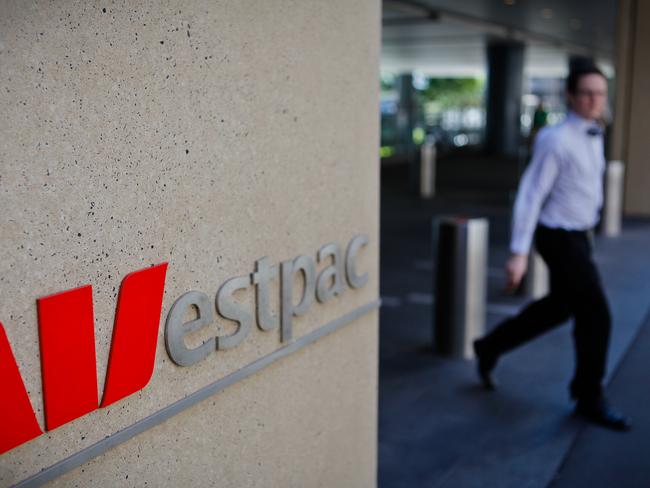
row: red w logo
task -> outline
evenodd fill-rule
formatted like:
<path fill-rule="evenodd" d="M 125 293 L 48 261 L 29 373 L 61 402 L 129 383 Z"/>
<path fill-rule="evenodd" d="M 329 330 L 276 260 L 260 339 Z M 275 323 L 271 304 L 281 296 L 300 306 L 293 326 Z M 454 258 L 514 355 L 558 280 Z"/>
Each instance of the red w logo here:
<path fill-rule="evenodd" d="M 92 286 L 87 285 L 37 300 L 46 430 L 51 430 L 99 408 L 96 372 Z M 101 407 L 105 407 L 145 387 L 151 378 L 153 372 L 167 263 L 130 273 L 122 281 L 118 298 L 106 379 Z M 33 410 L 4 329 L 0 322 L 0 441 L 0 454 L 43 434 Z"/>

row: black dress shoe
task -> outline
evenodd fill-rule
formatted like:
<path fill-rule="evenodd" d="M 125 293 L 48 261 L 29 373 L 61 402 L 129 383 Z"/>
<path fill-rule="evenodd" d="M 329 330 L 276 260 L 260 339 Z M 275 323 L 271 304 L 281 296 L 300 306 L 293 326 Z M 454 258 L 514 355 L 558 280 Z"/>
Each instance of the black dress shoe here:
<path fill-rule="evenodd" d="M 477 362 L 477 369 L 479 377 L 485 389 L 492 391 L 496 390 L 496 383 L 492 377 L 492 373 L 497 361 L 497 356 L 491 354 L 486 351 L 483 343 L 481 339 L 473 341 L 473 347 Z"/>
<path fill-rule="evenodd" d="M 601 398 L 599 399 L 590 401 L 578 400 L 575 411 L 577 415 L 592 423 L 599 425 L 603 427 L 618 431 L 628 431 L 632 428 L 629 420 L 623 415 L 611 409 L 605 399 Z"/>

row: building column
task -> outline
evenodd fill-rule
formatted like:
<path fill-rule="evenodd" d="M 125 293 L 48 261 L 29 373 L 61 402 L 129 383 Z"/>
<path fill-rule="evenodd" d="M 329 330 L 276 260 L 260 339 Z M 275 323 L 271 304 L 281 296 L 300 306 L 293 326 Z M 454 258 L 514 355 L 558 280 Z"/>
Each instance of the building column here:
<path fill-rule="evenodd" d="M 399 96 L 397 119 L 399 152 L 407 160 L 409 167 L 409 187 L 414 191 L 418 188 L 419 180 L 419 162 L 416 157 L 416 153 L 415 146 L 413 142 L 413 132 L 416 122 L 416 115 L 417 109 L 415 95 L 415 91 L 413 87 L 413 75 L 410 73 L 405 73 L 398 76 L 397 81 L 397 88 Z"/>
<path fill-rule="evenodd" d="M 650 45 L 650 30 L 644 28 L 650 21 L 650 3 L 635 0 L 622 0 L 619 4 L 619 14 L 617 48 L 617 73 L 615 103 L 614 131 L 612 145 L 612 159 L 620 159 L 626 164 L 625 179 L 624 213 L 637 216 L 650 216 L 650 195 L 647 190 L 650 186 L 650 166 L 647 155 L 650 151 L 650 141 L 647 136 L 647 119 L 650 112 L 650 99 L 647 95 L 647 87 L 650 80 L 650 58 L 646 55 Z"/>
<path fill-rule="evenodd" d="M 631 69 L 632 57 L 631 52 L 634 41 L 634 23 L 631 15 L 633 10 L 634 0 L 620 0 L 619 5 L 617 29 L 616 64 L 615 86 L 613 96 L 613 113 L 611 141 L 611 152 L 608 156 L 612 159 L 626 161 L 627 157 L 626 137 L 629 127 L 629 122 L 631 82 Z"/>
<path fill-rule="evenodd" d="M 486 100 L 486 149 L 488 153 L 512 156 L 517 156 L 520 142 L 520 128 L 521 100 L 523 88 L 523 68 L 524 44 L 520 42 L 497 40 L 489 42 L 487 47 L 488 77 Z"/>

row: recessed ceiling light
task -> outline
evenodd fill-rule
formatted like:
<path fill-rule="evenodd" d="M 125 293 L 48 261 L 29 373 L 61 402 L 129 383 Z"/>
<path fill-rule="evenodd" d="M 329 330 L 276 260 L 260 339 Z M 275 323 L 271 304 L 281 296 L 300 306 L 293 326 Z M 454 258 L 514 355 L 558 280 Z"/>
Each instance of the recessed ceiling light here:
<path fill-rule="evenodd" d="M 553 16 L 553 10 L 549 8 L 543 8 L 541 12 L 542 16 L 546 19 L 551 19 Z"/>
<path fill-rule="evenodd" d="M 508 5 L 510 6 L 515 4 L 516 2 L 516 0 L 503 0 L 504 4 Z"/>

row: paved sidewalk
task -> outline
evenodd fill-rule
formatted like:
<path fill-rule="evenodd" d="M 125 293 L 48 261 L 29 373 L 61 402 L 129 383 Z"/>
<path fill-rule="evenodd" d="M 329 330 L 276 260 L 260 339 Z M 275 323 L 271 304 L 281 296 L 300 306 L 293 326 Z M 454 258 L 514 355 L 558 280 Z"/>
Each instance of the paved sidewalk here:
<path fill-rule="evenodd" d="M 648 359 L 650 355 L 650 317 L 648 317 L 639 334 L 612 377 L 608 387 L 610 399 L 616 407 L 630 416 L 633 423 L 633 430 L 622 435 L 586 425 L 579 434 L 551 486 L 555 488 L 650 487 L 650 377 L 648 373 Z"/>
<path fill-rule="evenodd" d="M 507 254 L 509 208 L 507 202 L 471 205 L 440 199 L 425 203 L 390 189 L 382 194 L 381 291 L 383 302 L 380 324 L 379 458 L 379 487 L 543 487 L 556 478 L 556 483 L 579 478 L 581 469 L 589 469 L 590 460 L 606 454 L 613 440 L 647 453 L 650 446 L 650 436 L 638 434 L 617 434 L 590 427 L 572 416 L 567 390 L 573 367 L 571 328 L 568 324 L 505 356 L 496 371 L 500 386 L 497 392 L 485 392 L 478 386 L 473 362 L 443 358 L 432 353 L 433 266 L 431 253 L 430 222 L 432 216 L 449 213 L 488 217 L 490 221 L 490 242 L 488 284 L 488 328 L 517 310 L 526 299 L 504 295 L 502 266 Z M 615 371 L 645 321 L 650 303 L 650 222 L 626 222 L 623 235 L 615 239 L 597 238 L 595 255 L 610 299 L 615 324 L 609 360 L 609 371 Z M 629 374 L 633 381 L 613 382 L 610 389 L 616 405 L 627 410 L 634 404 L 635 424 L 648 425 L 650 413 L 639 412 L 649 389 L 639 393 L 644 381 L 638 363 L 634 363 Z M 642 454 L 627 458 L 630 464 L 641 460 Z M 569 481 L 557 486 L 577 486 Z"/>

